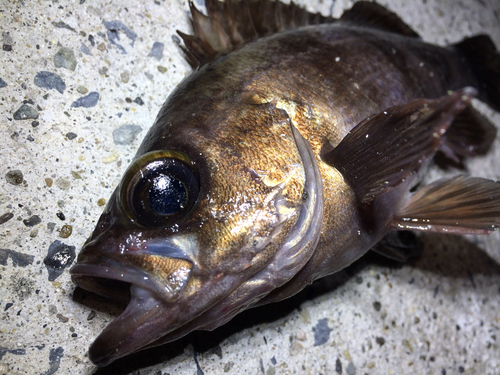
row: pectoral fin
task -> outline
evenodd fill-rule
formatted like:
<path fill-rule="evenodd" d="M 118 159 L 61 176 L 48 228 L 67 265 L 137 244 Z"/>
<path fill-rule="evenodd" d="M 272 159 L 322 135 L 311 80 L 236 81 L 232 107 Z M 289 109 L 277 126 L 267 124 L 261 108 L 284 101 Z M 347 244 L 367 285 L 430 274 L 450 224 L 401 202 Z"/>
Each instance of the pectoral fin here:
<path fill-rule="evenodd" d="M 386 193 L 403 182 L 413 174 L 419 171 L 426 159 L 432 157 L 441 145 L 443 136 L 454 119 L 469 103 L 476 93 L 475 89 L 467 87 L 435 100 L 421 99 L 406 104 L 392 107 L 372 117 L 367 118 L 359 124 L 332 150 L 322 155 L 323 161 L 337 168 L 356 192 L 360 203 L 369 203 L 378 197 Z"/>
<path fill-rule="evenodd" d="M 394 229 L 407 229 L 449 233 L 472 234 L 486 234 L 496 229 L 500 224 L 500 183 L 485 179 L 462 176 L 457 176 L 450 179 L 441 179 L 422 188 L 415 193 L 408 202 L 399 209 L 393 220 Z"/>

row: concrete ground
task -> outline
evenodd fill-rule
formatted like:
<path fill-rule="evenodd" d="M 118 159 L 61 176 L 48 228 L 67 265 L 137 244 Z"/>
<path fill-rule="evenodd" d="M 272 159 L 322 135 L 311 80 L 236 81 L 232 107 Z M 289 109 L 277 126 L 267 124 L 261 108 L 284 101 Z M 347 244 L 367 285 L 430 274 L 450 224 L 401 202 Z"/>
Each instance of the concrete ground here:
<path fill-rule="evenodd" d="M 121 1 L 65 0 L 39 1 L 5 1 L 0 7 L 1 44 L 0 57 L 0 345 L 0 374 L 267 374 L 500 374 L 500 237 L 498 233 L 486 237 L 423 235 L 423 256 L 400 267 L 371 254 L 340 273 L 319 282 L 287 302 L 248 311 L 217 331 L 196 333 L 175 343 L 127 357 L 104 369 L 94 368 L 86 353 L 91 342 L 119 311 L 114 304 L 76 289 L 67 272 L 74 257 L 92 231 L 102 209 L 168 94 L 191 70 L 173 39 L 176 29 L 190 31 L 186 1 L 125 0 Z M 385 0 L 381 2 L 408 22 L 427 41 L 443 45 L 480 33 L 488 33 L 500 48 L 500 3 L 496 0 L 419 0 L 408 2 Z M 498 139 L 488 155 L 466 162 L 465 171 L 433 169 L 431 176 L 463 172 L 498 180 L 500 176 L 500 145 Z M 315 0 L 308 2 L 308 9 L 338 16 L 352 1 Z M 477 107 L 500 128 L 500 115 L 482 104 Z"/>

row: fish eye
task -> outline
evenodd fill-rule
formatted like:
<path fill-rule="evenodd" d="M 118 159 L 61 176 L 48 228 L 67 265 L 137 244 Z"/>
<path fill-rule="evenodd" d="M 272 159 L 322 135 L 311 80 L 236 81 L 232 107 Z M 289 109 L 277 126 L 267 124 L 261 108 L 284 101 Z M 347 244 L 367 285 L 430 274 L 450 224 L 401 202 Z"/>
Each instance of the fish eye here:
<path fill-rule="evenodd" d="M 146 227 L 158 227 L 168 225 L 175 219 L 179 219 L 179 215 L 188 213 L 195 204 L 199 194 L 199 176 L 195 164 L 189 155 L 178 151 L 165 150 L 146 153 L 133 163 L 125 173 L 119 191 L 119 199 L 124 213 L 131 219 Z"/>

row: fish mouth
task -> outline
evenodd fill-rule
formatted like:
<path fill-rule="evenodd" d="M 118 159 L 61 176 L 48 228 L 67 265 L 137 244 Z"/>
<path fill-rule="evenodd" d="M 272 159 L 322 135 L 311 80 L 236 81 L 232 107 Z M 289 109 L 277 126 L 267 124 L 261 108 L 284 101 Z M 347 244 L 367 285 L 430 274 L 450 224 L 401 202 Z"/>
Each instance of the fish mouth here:
<path fill-rule="evenodd" d="M 89 359 L 98 366 L 104 366 L 110 363 L 115 359 L 138 350 L 149 342 L 156 340 L 153 338 L 148 340 L 147 321 L 166 306 L 157 298 L 151 290 L 151 286 L 147 285 L 148 280 L 140 279 L 137 271 L 114 269 L 110 267 L 81 264 L 76 264 L 71 271 L 73 280 L 79 287 L 97 294 L 123 302 L 128 302 L 127 306 L 123 312 L 106 327 L 89 348 Z M 130 338 L 134 336 L 138 338 L 134 341 Z"/>
<path fill-rule="evenodd" d="M 95 340 L 89 349 L 89 359 L 98 366 L 105 366 L 117 359 L 145 348 L 149 344 L 156 341 L 164 335 L 165 331 L 158 329 L 158 321 L 169 317 L 166 311 L 172 310 L 172 302 L 177 300 L 182 293 L 189 277 L 190 269 L 186 268 L 181 274 L 177 274 L 178 288 L 165 288 L 165 282 L 149 272 L 143 270 L 132 264 L 98 255 L 94 249 L 83 249 L 78 263 L 70 271 L 74 283 L 83 289 L 127 304 L 125 310 L 108 325 Z M 177 265 L 185 265 L 187 260 L 171 258 L 172 262 Z M 152 254 L 141 254 L 145 257 Z"/>

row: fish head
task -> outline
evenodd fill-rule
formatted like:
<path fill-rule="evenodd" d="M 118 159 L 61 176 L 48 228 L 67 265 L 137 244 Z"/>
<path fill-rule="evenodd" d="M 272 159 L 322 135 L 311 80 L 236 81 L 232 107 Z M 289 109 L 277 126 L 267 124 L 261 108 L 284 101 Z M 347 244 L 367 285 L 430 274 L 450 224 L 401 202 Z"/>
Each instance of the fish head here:
<path fill-rule="evenodd" d="M 173 340 L 195 329 L 212 329 L 227 321 L 291 278 L 310 256 L 312 243 L 310 237 L 320 235 L 306 230 L 316 226 L 312 217 L 319 210 L 304 209 L 305 202 L 319 206 L 315 195 L 323 188 L 311 187 L 311 180 L 321 180 L 318 174 L 313 178 L 306 178 L 308 168 L 303 166 L 304 152 L 311 158 L 312 152 L 306 142 L 282 112 L 243 105 L 239 116 L 227 116 L 228 125 L 212 131 L 202 131 L 199 127 L 177 127 L 178 131 L 166 139 L 156 135 L 153 139 L 163 139 L 162 150 L 146 136 L 147 153 L 140 149 L 137 157 L 127 170 L 108 203 L 93 233 L 84 245 L 71 272 L 73 281 L 82 288 L 104 296 L 128 302 L 126 309 L 99 336 L 89 350 L 90 360 L 99 365 L 104 365 L 133 352 Z M 257 111 L 260 119 L 253 122 L 251 127 L 243 120 L 255 116 Z M 264 141 L 261 135 L 264 130 L 268 133 Z"/>

